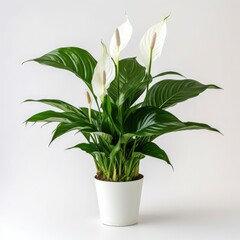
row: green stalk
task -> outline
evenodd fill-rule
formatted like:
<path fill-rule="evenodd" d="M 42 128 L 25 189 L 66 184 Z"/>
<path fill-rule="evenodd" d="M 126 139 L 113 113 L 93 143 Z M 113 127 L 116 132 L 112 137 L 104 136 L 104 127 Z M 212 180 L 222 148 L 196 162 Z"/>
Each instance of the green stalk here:
<path fill-rule="evenodd" d="M 97 175 L 99 173 L 100 169 L 100 168 L 97 163 L 96 159 L 94 157 L 94 161 L 97 171 Z M 96 141 L 92 135 L 90 133 L 90 138 L 91 136 L 92 140 L 97 147 L 99 149 L 97 143 L 96 145 Z M 89 142 L 90 142 L 90 141 L 89 140 Z M 99 151 L 100 151 L 101 150 L 99 150 Z"/>
<path fill-rule="evenodd" d="M 135 150 L 136 146 L 137 138 L 135 138 L 133 146 L 131 150 L 131 157 L 129 165 L 127 171 L 127 175 L 126 173 L 128 179 L 130 176 L 129 175 L 131 174 L 131 170 L 133 162 L 133 158 L 134 160 L 133 154 Z"/>
<path fill-rule="evenodd" d="M 147 75 L 149 81 L 150 77 L 150 76 L 152 64 L 152 53 L 153 49 L 151 49 L 150 52 L 150 56 L 149 65 L 147 71 Z M 146 94 L 145 99 L 148 93 L 149 87 L 149 83 L 148 81 Z"/>
<path fill-rule="evenodd" d="M 113 181 L 117 181 L 118 180 L 116 167 L 115 165 L 113 171 L 113 175 L 112 179 Z"/>
<path fill-rule="evenodd" d="M 121 178 L 122 166 L 122 162 L 123 154 L 121 154 L 121 157 L 119 163 L 118 171 L 119 179 Z"/>
<path fill-rule="evenodd" d="M 92 124 L 91 111 L 91 106 L 89 104 L 88 108 L 88 112 L 89 118 L 90 123 Z"/>
<path fill-rule="evenodd" d="M 116 59 L 116 63 L 115 61 L 116 65 L 116 71 L 117 85 L 117 93 L 118 103 L 119 101 L 120 94 L 120 90 L 119 75 L 119 55 Z"/>
<path fill-rule="evenodd" d="M 99 114 L 100 112 L 100 107 L 98 103 L 97 98 L 93 93 L 92 91 L 92 93 L 93 95 L 98 109 Z"/>
<path fill-rule="evenodd" d="M 122 173 L 124 164 L 126 157 L 125 159 L 126 151 L 126 144 L 123 144 L 123 151 L 121 153 L 121 157 L 119 159 L 119 165 L 118 169 L 119 179 L 123 178 L 122 177 Z"/>
<path fill-rule="evenodd" d="M 150 76 L 151 69 L 152 65 L 152 55 L 153 49 L 151 49 L 150 52 L 150 59 L 148 68 L 147 73 L 148 76 Z"/>

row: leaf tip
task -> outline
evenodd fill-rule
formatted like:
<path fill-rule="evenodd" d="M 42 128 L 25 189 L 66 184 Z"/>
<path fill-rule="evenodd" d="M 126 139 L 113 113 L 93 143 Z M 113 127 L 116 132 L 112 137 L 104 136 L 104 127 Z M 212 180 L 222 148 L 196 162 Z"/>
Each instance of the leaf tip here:
<path fill-rule="evenodd" d="M 223 136 L 225 135 L 222 133 L 222 132 L 215 128 L 213 128 L 209 129 L 220 134 Z"/>
<path fill-rule="evenodd" d="M 217 132 L 223 136 L 225 135 L 221 132 L 222 131 L 217 130 Z"/>
<path fill-rule="evenodd" d="M 224 89 L 216 85 L 212 84 L 208 85 L 210 87 L 208 88 L 217 89 L 224 90 Z"/>
<path fill-rule="evenodd" d="M 27 99 L 23 101 L 22 100 L 21 104 L 24 103 L 34 101 L 31 99 Z"/>
<path fill-rule="evenodd" d="M 34 59 L 29 59 L 31 60 L 27 60 L 21 63 L 21 65 L 22 65 L 28 62 L 34 61 Z"/>
<path fill-rule="evenodd" d="M 54 134 L 51 140 L 48 145 L 48 147 L 50 147 L 52 143 L 56 138 Z M 52 132 L 54 133 L 56 130 L 56 129 Z"/>

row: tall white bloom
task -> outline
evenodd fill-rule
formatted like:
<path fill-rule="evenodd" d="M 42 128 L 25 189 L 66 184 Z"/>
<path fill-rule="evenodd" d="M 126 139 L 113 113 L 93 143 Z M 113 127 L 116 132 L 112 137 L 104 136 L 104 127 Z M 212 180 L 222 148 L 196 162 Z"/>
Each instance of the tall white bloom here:
<path fill-rule="evenodd" d="M 107 89 L 112 81 L 114 80 L 115 76 L 115 67 L 114 63 L 109 55 L 107 51 L 107 49 L 104 43 L 102 43 L 102 45 L 103 49 L 102 54 L 94 70 L 92 81 L 92 86 L 94 94 L 102 101 L 104 96 L 106 95 Z"/>
<path fill-rule="evenodd" d="M 132 35 L 132 26 L 127 16 L 126 17 L 126 21 L 115 30 L 111 39 L 110 44 L 110 54 L 112 58 L 113 58 L 115 62 L 118 61 L 119 55 L 122 50 L 126 47 Z"/>
<path fill-rule="evenodd" d="M 167 32 L 167 18 L 169 17 L 165 17 L 160 23 L 154 25 L 147 30 L 143 36 L 140 42 L 140 58 L 147 71 L 149 70 L 149 65 L 150 65 L 152 61 L 154 61 L 161 56 L 162 49 L 163 47 Z"/>

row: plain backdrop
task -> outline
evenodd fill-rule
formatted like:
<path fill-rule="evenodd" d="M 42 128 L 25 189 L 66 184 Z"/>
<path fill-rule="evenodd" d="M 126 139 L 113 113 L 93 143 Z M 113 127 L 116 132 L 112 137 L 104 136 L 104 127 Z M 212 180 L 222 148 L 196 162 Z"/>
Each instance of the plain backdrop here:
<path fill-rule="evenodd" d="M 111 240 L 126 239 L 205 240 L 240 239 L 240 189 L 239 185 L 240 155 L 239 137 L 240 123 L 239 97 L 240 87 L 239 71 L 240 41 L 240 2 L 236 0 L 164 0 L 124 0 L 120 1 L 100 0 L 43 0 L 39 1 L 21 0 L 0 1 L 0 15 L 0 74 L 1 78 L 0 97 L 1 120 L 0 146 L 0 240 L 45 240 L 80 239 L 89 240 L 98 239 Z M 225 135 L 204 131 L 190 131 L 168 134 L 155 141 L 167 152 L 175 170 L 160 160 L 148 157 L 141 162 L 141 173 L 145 175 L 140 213 L 139 224 L 131 227 L 119 228 L 107 227 L 100 224 L 94 181 L 95 168 L 90 156 L 79 150 L 64 151 L 65 149 L 84 140 L 81 136 L 70 133 L 57 140 L 48 148 L 54 126 L 49 125 L 42 128 L 39 124 L 26 126 L 22 124 L 28 117 L 49 107 L 35 103 L 20 103 L 26 99 L 54 98 L 66 101 L 77 106 L 86 106 L 85 86 L 74 74 L 35 63 L 20 64 L 24 61 L 40 56 L 56 48 L 66 46 L 76 46 L 85 48 L 97 59 L 101 54 L 101 39 L 108 45 L 114 29 L 125 20 L 126 11 L 133 26 L 133 35 L 131 41 L 120 57 L 137 56 L 140 37 L 152 25 L 158 22 L 171 13 L 168 23 L 168 33 L 162 55 L 153 65 L 153 74 L 169 70 L 177 71 L 188 77 L 206 84 L 211 83 L 218 85 L 225 90 L 208 90 L 198 97 L 180 104 L 169 110 L 184 121 L 192 121 L 205 122 L 219 129 Z"/>

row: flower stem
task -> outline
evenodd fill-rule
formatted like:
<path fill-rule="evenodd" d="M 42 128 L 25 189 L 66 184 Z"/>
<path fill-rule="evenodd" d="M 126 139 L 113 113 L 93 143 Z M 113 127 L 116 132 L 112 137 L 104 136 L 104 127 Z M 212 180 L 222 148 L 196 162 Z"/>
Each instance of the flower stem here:
<path fill-rule="evenodd" d="M 119 102 L 120 93 L 120 89 L 119 76 L 119 57 L 117 57 L 115 64 L 116 62 L 116 72 L 117 86 L 117 96 Z"/>
<path fill-rule="evenodd" d="M 91 105 L 88 106 L 88 110 L 89 120 L 92 125 L 91 111 Z"/>
<path fill-rule="evenodd" d="M 150 56 L 149 65 L 147 71 L 147 76 L 148 80 L 146 93 L 144 101 L 145 101 L 146 98 L 149 90 L 149 83 L 151 71 L 152 63 L 152 55 L 153 49 L 150 49 Z"/>

